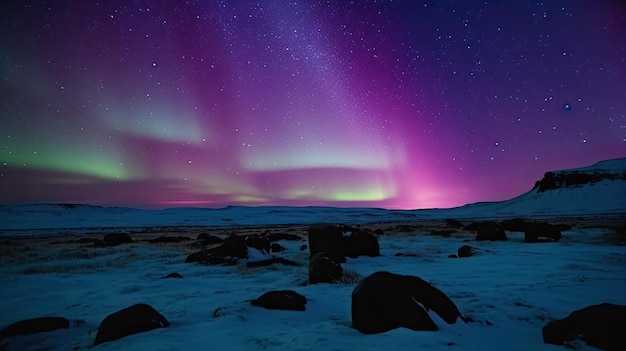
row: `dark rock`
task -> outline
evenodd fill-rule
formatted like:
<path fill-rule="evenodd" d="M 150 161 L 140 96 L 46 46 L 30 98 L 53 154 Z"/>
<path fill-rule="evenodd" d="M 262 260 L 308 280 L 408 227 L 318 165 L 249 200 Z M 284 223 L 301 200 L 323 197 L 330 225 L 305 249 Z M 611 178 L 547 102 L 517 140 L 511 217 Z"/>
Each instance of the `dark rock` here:
<path fill-rule="evenodd" d="M 426 312 L 431 309 L 436 313 L 448 324 L 453 324 L 459 319 L 464 320 L 455 304 L 442 292 L 418 277 L 394 274 L 387 272 L 376 272 L 361 281 L 352 293 L 352 326 L 363 333 L 369 334 L 385 332 L 399 327 L 403 327 L 415 330 L 427 330 L 434 331 L 439 329 Z"/>
<path fill-rule="evenodd" d="M 565 318 L 551 322 L 542 328 L 542 331 L 544 343 L 559 345 L 581 338 L 589 345 L 605 350 L 612 351 L 621 351 L 626 350 L 626 306 L 603 303 L 602 304 L 589 306 L 580 310 L 575 311 Z"/>
<path fill-rule="evenodd" d="M 323 252 L 319 252 L 311 257 L 309 264 L 309 284 L 331 282 L 335 282 L 341 280 L 343 273 L 343 269 L 339 263 L 334 261 Z"/>
<path fill-rule="evenodd" d="M 626 173 L 622 172 L 614 172 L 607 170 L 591 172 L 583 172 L 576 170 L 569 170 L 567 171 L 559 171 L 558 173 L 550 172 L 545 173 L 543 178 L 535 183 L 535 188 L 537 188 L 538 192 L 542 192 L 562 188 L 572 188 L 579 187 L 585 184 L 593 184 L 605 180 L 626 179 Z"/>
<path fill-rule="evenodd" d="M 514 218 L 507 220 L 501 221 L 499 225 L 501 229 L 507 230 L 508 231 L 519 232 L 523 232 L 526 230 L 528 222 L 521 218 Z"/>
<path fill-rule="evenodd" d="M 363 230 L 350 227 L 345 227 L 344 232 L 350 232 L 350 235 L 342 237 L 342 255 L 348 257 L 355 258 L 364 255 L 371 257 L 380 256 L 379 245 L 377 238 L 373 233 Z"/>
<path fill-rule="evenodd" d="M 103 240 L 102 240 L 105 244 L 113 246 L 133 242 L 129 235 L 122 233 L 112 233 L 104 236 Z"/>
<path fill-rule="evenodd" d="M 250 303 L 254 306 L 262 307 L 268 309 L 289 310 L 304 311 L 307 301 L 305 297 L 291 290 L 284 290 L 280 291 L 271 291 L 264 294 Z"/>
<path fill-rule="evenodd" d="M 455 254 L 451 254 L 447 257 L 450 258 L 460 258 Z"/>
<path fill-rule="evenodd" d="M 446 223 L 447 227 L 452 228 L 463 228 L 464 226 L 460 221 L 453 219 L 446 219 Z"/>
<path fill-rule="evenodd" d="M 246 265 L 249 268 L 254 268 L 272 265 L 275 264 L 280 264 L 290 266 L 298 266 L 298 263 L 297 263 L 293 261 L 282 258 L 272 258 L 268 259 L 259 261 L 247 262 Z"/>
<path fill-rule="evenodd" d="M 457 251 L 458 257 L 461 258 L 469 257 L 475 254 L 475 252 L 474 248 L 468 245 L 463 245 L 465 246 L 461 246 Z"/>
<path fill-rule="evenodd" d="M 315 256 L 318 253 L 324 253 L 327 258 L 334 262 L 340 263 L 345 262 L 345 258 L 342 247 L 343 235 L 341 228 L 337 226 L 329 224 L 312 224 L 308 230 L 308 237 L 310 253 L 311 257 Z"/>
<path fill-rule="evenodd" d="M 169 321 L 152 307 L 146 304 L 136 304 L 112 314 L 106 317 L 100 324 L 94 343 L 96 345 L 106 342 L 116 340 L 126 336 L 151 330 L 164 327 L 169 327 Z"/>
<path fill-rule="evenodd" d="M 339 226 L 327 224 L 317 224 L 309 227 L 309 247 L 312 256 L 320 252 L 324 252 L 327 257 L 333 261 L 339 263 L 346 261 L 345 256 L 355 258 L 359 256 L 366 255 L 372 257 L 379 256 L 380 252 L 378 240 L 374 234 L 367 230 L 355 227 L 345 226 Z"/>
<path fill-rule="evenodd" d="M 525 237 L 525 242 L 529 243 L 557 241 L 561 239 L 562 235 L 560 230 L 558 226 L 552 225 L 548 223 L 534 222 L 529 222 L 526 226 L 524 233 Z"/>
<path fill-rule="evenodd" d="M 221 245 L 210 249 L 200 251 L 192 254 L 187 257 L 185 262 L 196 262 L 206 264 L 224 264 L 231 265 L 236 263 L 239 258 L 248 258 L 248 250 L 245 238 L 240 236 L 233 235 L 223 241 Z"/>
<path fill-rule="evenodd" d="M 305 244 L 300 247 L 300 251 L 303 251 L 308 249 L 308 245 Z"/>
<path fill-rule="evenodd" d="M 162 279 L 171 278 L 183 278 L 183 276 L 178 273 L 174 272 L 175 273 L 171 273 L 163 277 L 162 278 Z"/>
<path fill-rule="evenodd" d="M 377 235 L 384 235 L 384 231 L 380 228 L 377 229 L 372 232 Z"/>
<path fill-rule="evenodd" d="M 270 242 L 269 238 L 263 235 L 248 235 L 244 237 L 245 239 L 245 245 L 249 247 L 252 247 L 258 249 L 258 250 L 266 253 L 266 254 L 270 252 Z"/>
<path fill-rule="evenodd" d="M 493 241 L 506 241 L 507 237 L 505 231 L 499 227 L 499 225 L 495 222 L 480 222 L 476 223 L 473 223 L 467 226 L 466 229 L 476 231 L 476 236 L 475 240 L 480 241 L 488 240 Z"/>
<path fill-rule="evenodd" d="M 57 329 L 66 329 L 70 327 L 70 322 L 67 318 L 59 317 L 41 317 L 39 318 L 28 319 L 17 322 L 5 328 L 0 331 L 0 341 L 7 337 L 31 334 L 56 330 Z"/>
<path fill-rule="evenodd" d="M 271 246 L 271 252 L 273 252 L 273 253 L 285 251 L 285 248 L 279 244 L 275 243 L 272 243 Z"/>
<path fill-rule="evenodd" d="M 205 245 L 213 245 L 222 243 L 224 241 L 222 238 L 215 236 L 207 234 L 201 234 L 198 236 L 198 240 L 202 240 L 202 244 Z"/>

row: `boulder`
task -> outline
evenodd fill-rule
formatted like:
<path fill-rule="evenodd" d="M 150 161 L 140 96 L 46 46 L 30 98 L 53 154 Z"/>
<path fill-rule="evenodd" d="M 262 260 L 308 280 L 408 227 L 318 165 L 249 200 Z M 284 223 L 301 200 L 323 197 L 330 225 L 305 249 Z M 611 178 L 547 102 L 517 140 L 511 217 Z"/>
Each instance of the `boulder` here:
<path fill-rule="evenodd" d="M 335 282 L 341 280 L 343 273 L 343 269 L 339 263 L 334 261 L 323 252 L 319 252 L 311 257 L 309 264 L 309 284 L 331 282 Z"/>
<path fill-rule="evenodd" d="M 342 247 L 343 235 L 341 228 L 337 226 L 329 224 L 314 224 L 309 227 L 308 232 L 309 248 L 311 257 L 315 256 L 318 253 L 324 253 L 327 258 L 334 262 L 340 263 L 345 262 L 345 258 Z"/>
<path fill-rule="evenodd" d="M 475 240 L 479 241 L 483 241 L 487 240 L 492 241 L 506 241 L 507 237 L 505 231 L 499 227 L 499 225 L 495 222 L 481 222 L 477 223 L 472 223 L 465 228 L 472 228 L 468 230 L 476 230 L 476 236 Z"/>
<path fill-rule="evenodd" d="M 581 338 L 589 345 L 605 350 L 612 351 L 621 351 L 626 350 L 626 306 L 607 303 L 603 303 L 599 305 L 593 305 L 573 312 L 566 318 L 550 322 L 543 327 L 542 331 L 544 343 L 559 345 Z"/>
<path fill-rule="evenodd" d="M 328 224 L 317 224 L 309 226 L 309 247 L 312 256 L 320 252 L 324 252 L 328 258 L 337 263 L 341 263 L 346 261 L 345 256 L 354 258 L 365 255 L 372 257 L 380 256 L 380 252 L 378 240 L 375 235 L 371 231 L 359 228 L 341 225 L 340 226 Z"/>
<path fill-rule="evenodd" d="M 529 243 L 544 242 L 548 242 L 557 241 L 561 239 L 562 235 L 559 226 L 553 225 L 548 223 L 534 222 L 530 222 L 526 224 L 526 228 L 524 232 L 525 242 Z"/>
<path fill-rule="evenodd" d="M 212 245 L 222 243 L 224 240 L 216 236 L 211 235 L 206 233 L 201 233 L 203 234 L 199 234 L 196 240 L 202 240 L 202 244 L 207 245 Z"/>
<path fill-rule="evenodd" d="M 352 326 L 363 333 L 369 334 L 385 332 L 399 327 L 403 327 L 415 330 L 427 330 L 434 331 L 439 329 L 427 313 L 431 310 L 438 314 L 447 324 L 454 324 L 458 319 L 464 320 L 455 304 L 442 292 L 419 277 L 382 272 L 377 272 L 362 280 L 352 292 Z"/>
<path fill-rule="evenodd" d="M 174 272 L 162 277 L 162 279 L 177 278 L 182 278 L 184 277 L 180 274 L 176 272 Z"/>
<path fill-rule="evenodd" d="M 528 222 L 521 218 L 511 218 L 513 219 L 505 220 L 501 221 L 499 225 L 501 229 L 507 230 L 508 231 L 519 232 L 523 232 L 526 230 Z"/>
<path fill-rule="evenodd" d="M 70 322 L 67 318 L 59 317 L 41 317 L 39 318 L 35 318 L 23 320 L 10 325 L 0 331 L 0 341 L 7 337 L 31 334 L 56 330 L 57 329 L 66 329 L 70 327 Z"/>
<path fill-rule="evenodd" d="M 349 227 L 342 228 L 344 232 L 350 232 L 350 234 L 342 237 L 342 252 L 343 256 L 354 258 L 364 255 L 371 257 L 380 256 L 379 242 L 374 234 L 368 231 Z"/>
<path fill-rule="evenodd" d="M 252 305 L 268 309 L 289 310 L 304 311 L 307 301 L 305 297 L 291 290 L 283 290 L 279 291 L 271 291 L 264 294 L 257 299 L 250 301 Z"/>
<path fill-rule="evenodd" d="M 246 246 L 255 248 L 260 251 L 265 252 L 266 254 L 270 253 L 270 241 L 268 237 L 264 235 L 248 235 L 244 237 Z"/>
<path fill-rule="evenodd" d="M 206 264 L 226 264 L 231 265 L 236 263 L 239 258 L 248 258 L 248 250 L 245 237 L 233 235 L 223 241 L 221 245 L 216 247 L 201 251 L 191 254 L 187 257 L 185 262 L 196 262 Z"/>
<path fill-rule="evenodd" d="M 464 258 L 472 256 L 476 253 L 474 248 L 468 245 L 462 245 L 457 251 L 458 258 Z"/>
<path fill-rule="evenodd" d="M 127 243 L 131 243 L 133 241 L 128 234 L 120 233 L 112 233 L 104 236 L 102 241 L 106 244 L 109 245 L 113 246 Z"/>
<path fill-rule="evenodd" d="M 137 304 L 109 315 L 102 321 L 99 327 L 94 343 L 96 345 L 106 342 L 119 339 L 129 335 L 149 331 L 158 328 L 169 327 L 169 321 L 152 307 L 146 304 Z"/>

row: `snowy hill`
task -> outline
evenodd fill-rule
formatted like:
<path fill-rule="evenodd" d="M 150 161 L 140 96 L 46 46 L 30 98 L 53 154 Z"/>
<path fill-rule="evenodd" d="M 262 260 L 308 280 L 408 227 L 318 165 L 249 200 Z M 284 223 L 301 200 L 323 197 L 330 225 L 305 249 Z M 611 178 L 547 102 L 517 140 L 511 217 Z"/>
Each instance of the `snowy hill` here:
<path fill-rule="evenodd" d="M 470 219 L 475 218 L 534 217 L 566 217 L 573 216 L 626 215 L 626 158 L 601 161 L 590 167 L 547 172 L 543 178 L 537 182 L 532 190 L 516 198 L 500 202 L 478 203 L 450 209 L 410 210 L 390 210 L 370 208 L 292 207 L 246 207 L 236 206 L 219 209 L 193 208 L 174 208 L 162 210 L 149 210 L 69 204 L 0 205 L 0 235 L 49 234 L 51 229 L 58 234 L 88 232 L 114 228 L 201 227 L 221 227 L 234 226 L 306 224 L 320 222 L 343 223 L 366 223 L 423 220 L 438 220 L 448 218 Z"/>
<path fill-rule="evenodd" d="M 477 213 L 482 213 L 487 217 L 523 216 L 534 217 L 601 215 L 626 215 L 626 158 L 619 158 L 600 162 L 588 167 L 547 172 L 542 179 L 536 182 L 535 187 L 528 192 L 513 199 L 501 202 L 485 203 L 480 203 L 464 206 L 453 210 L 457 217 L 465 217 L 472 218 Z"/>

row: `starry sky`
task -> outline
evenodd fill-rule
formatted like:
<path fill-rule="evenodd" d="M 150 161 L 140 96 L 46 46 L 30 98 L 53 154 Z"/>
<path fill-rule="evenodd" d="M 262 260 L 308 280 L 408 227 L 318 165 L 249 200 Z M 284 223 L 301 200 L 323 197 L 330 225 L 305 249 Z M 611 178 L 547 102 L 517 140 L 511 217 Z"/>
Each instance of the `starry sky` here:
<path fill-rule="evenodd" d="M 530 190 L 546 171 L 590 165 L 601 160 L 626 156 L 626 6 L 620 1 L 316 1 L 165 1 L 26 1 L 10 0 L 0 3 L 0 203 L 85 203 L 94 205 L 157 208 L 185 206 L 222 207 L 230 205 L 349 206 L 406 209 L 461 206 L 470 202 L 506 200 Z"/>

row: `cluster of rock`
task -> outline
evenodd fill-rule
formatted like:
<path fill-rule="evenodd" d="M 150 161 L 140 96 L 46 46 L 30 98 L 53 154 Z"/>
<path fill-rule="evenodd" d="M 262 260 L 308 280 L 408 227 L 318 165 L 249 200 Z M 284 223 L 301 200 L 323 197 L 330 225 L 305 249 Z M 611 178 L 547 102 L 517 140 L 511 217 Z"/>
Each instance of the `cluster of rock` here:
<path fill-rule="evenodd" d="M 620 173 L 614 173 L 603 171 L 592 172 L 570 171 L 562 171 L 557 173 L 553 172 L 546 172 L 541 180 L 537 181 L 534 188 L 538 188 L 538 192 L 544 192 L 550 190 L 569 187 L 575 187 L 599 182 L 603 180 L 616 180 L 621 179 L 626 180 L 626 172 Z"/>
<path fill-rule="evenodd" d="M 321 224 L 317 224 L 309 226 L 308 235 L 310 256 L 308 276 L 310 284 L 341 281 L 343 274 L 343 270 L 341 263 L 346 262 L 346 257 L 356 258 L 360 256 L 366 256 L 373 257 L 380 256 L 380 250 L 378 240 L 373 232 L 365 229 L 341 225 Z"/>
<path fill-rule="evenodd" d="M 159 328 L 169 327 L 169 321 L 152 307 L 146 304 L 137 304 L 111 314 L 104 318 L 100 324 L 94 341 L 94 345 L 116 340 L 126 336 Z M 71 324 L 71 320 L 64 317 L 40 317 L 19 321 L 5 328 L 0 331 L 0 342 L 8 337 L 38 333 L 70 328 Z M 85 321 L 75 321 L 75 324 L 81 324 Z"/>
<path fill-rule="evenodd" d="M 419 277 L 379 271 L 361 280 L 351 294 L 351 309 L 352 327 L 364 334 L 382 333 L 400 327 L 416 330 L 434 331 L 439 329 L 431 317 L 434 312 L 447 324 L 468 323 L 453 301 L 443 292 Z M 341 263 L 346 262 L 346 257 L 355 258 L 361 256 L 380 257 L 380 249 L 376 234 L 383 234 L 358 227 L 326 224 L 314 224 L 308 228 L 308 246 L 310 253 L 308 272 L 309 284 L 342 282 L 344 273 Z M 542 330 L 544 343 L 560 345 L 581 337 L 587 344 L 609 351 L 626 350 L 626 307 L 605 303 L 575 311 L 566 318 L 548 323 Z M 185 262 L 208 264 L 232 265 L 248 257 L 250 247 L 267 254 L 282 251 L 283 247 L 271 241 L 280 240 L 301 240 L 297 235 L 283 234 L 278 236 L 267 233 L 261 235 L 231 236 L 224 239 L 204 234 L 198 237 L 202 244 L 214 246 L 188 255 Z M 170 323 L 165 317 L 148 304 L 136 304 L 109 315 L 100 322 L 94 345 L 117 340 L 128 335 L 169 327 Z M 456 220 L 447 220 L 448 227 L 476 230 L 476 240 L 507 240 L 505 231 L 524 231 L 526 242 L 555 241 L 561 239 L 561 230 L 568 230 L 567 226 L 513 219 L 500 222 L 479 222 L 464 226 Z M 49 331 L 71 327 L 71 321 L 63 317 L 41 317 L 18 322 L 0 330 L 0 341 L 8 337 Z M 249 302 L 254 306 L 270 309 L 297 311 L 306 311 L 307 298 L 292 290 L 276 290 L 267 292 Z M 247 262 L 248 268 L 274 264 L 295 265 L 299 264 L 280 257 L 273 257 L 262 261 Z M 104 245 L 117 245 L 133 241 L 123 235 L 116 234 L 101 240 Z M 481 251 L 489 252 L 464 244 L 453 257 L 470 257 Z M 179 273 L 171 273 L 162 278 L 183 278 Z M 160 242 L 179 242 L 168 239 Z"/>
<path fill-rule="evenodd" d="M 521 218 L 513 218 L 513 219 L 496 222 L 492 221 L 474 222 L 464 227 L 465 230 L 476 231 L 476 241 L 507 241 L 506 231 L 515 232 L 524 232 L 525 242 L 529 243 L 546 242 L 551 242 L 560 240 L 562 236 L 562 232 L 572 228 L 564 224 L 552 224 L 544 222 L 528 221 Z"/>

